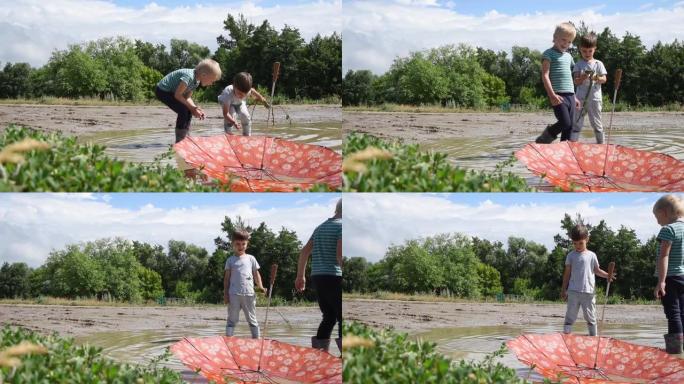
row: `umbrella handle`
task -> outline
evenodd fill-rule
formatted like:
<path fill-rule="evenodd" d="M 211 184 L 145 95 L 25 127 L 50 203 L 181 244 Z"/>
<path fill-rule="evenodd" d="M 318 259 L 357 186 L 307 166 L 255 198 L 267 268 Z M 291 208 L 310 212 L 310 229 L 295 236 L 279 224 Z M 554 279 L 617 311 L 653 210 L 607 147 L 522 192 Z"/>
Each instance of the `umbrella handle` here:
<path fill-rule="evenodd" d="M 613 116 L 615 111 L 615 107 L 618 90 L 621 82 L 622 73 L 623 73 L 622 69 L 617 69 L 615 75 L 615 82 L 614 93 L 612 103 L 612 108 L 609 122 L 609 126 L 607 132 L 605 140 L 606 148 L 606 152 L 604 162 L 603 173 L 604 177 L 606 173 L 608 154 L 610 148 L 609 146 L 610 134 L 612 130 L 612 124 Z"/>
<path fill-rule="evenodd" d="M 272 116 L 273 120 L 273 125 L 275 125 L 275 118 L 273 108 L 273 100 L 275 87 L 280 71 L 280 62 L 274 62 L 273 64 L 272 71 L 272 75 L 273 79 L 271 92 L 270 103 L 270 107 L 268 112 L 267 121 L 267 126 L 269 121 L 269 120 Z"/>
<path fill-rule="evenodd" d="M 279 76 L 280 68 L 280 62 L 274 62 L 272 71 L 273 79 L 274 84 L 277 80 Z"/>
<path fill-rule="evenodd" d="M 615 267 L 615 262 L 610 262 L 607 269 L 607 285 L 602 313 L 600 323 L 600 327 L 597 327 L 597 337 L 598 337 L 596 354 L 595 357 L 594 368 L 598 367 L 597 366 L 598 360 L 598 354 L 600 347 L 600 334 L 599 329 L 603 329 L 604 318 L 605 314 L 611 281 L 614 275 Z"/>
<path fill-rule="evenodd" d="M 259 357 L 258 368 L 257 370 L 260 371 L 260 364 L 262 359 L 263 353 L 263 346 L 267 331 L 268 319 L 268 314 L 270 307 L 273 287 L 275 282 L 276 272 L 277 274 L 278 265 L 274 263 L 271 267 L 270 280 L 268 294 L 268 299 L 267 306 L 264 323 L 264 330 L 262 334 L 261 343 L 261 349 Z"/>

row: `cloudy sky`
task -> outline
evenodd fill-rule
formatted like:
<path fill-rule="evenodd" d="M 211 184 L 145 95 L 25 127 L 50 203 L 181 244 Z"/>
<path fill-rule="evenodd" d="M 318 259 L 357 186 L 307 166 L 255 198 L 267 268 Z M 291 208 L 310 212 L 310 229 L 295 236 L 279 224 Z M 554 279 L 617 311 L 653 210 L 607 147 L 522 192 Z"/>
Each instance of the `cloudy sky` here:
<path fill-rule="evenodd" d="M 64 245 L 110 237 L 121 237 L 166 246 L 170 239 L 181 240 L 204 247 L 210 252 L 214 252 L 213 238 L 226 235 L 221 232 L 220 225 L 226 216 L 233 218 L 240 216 L 253 227 L 265 222 L 272 230 L 277 231 L 283 227 L 295 231 L 302 242 L 306 242 L 316 226 L 333 215 L 338 194 L 323 193 L 299 194 L 248 194 L 166 193 L 74 194 L 20 193 L 16 194 L 4 193 L 0 198 L 0 262 L 24 262 L 35 268 L 43 263 L 51 250 L 62 249 Z"/>
<path fill-rule="evenodd" d="M 171 38 L 184 39 L 207 46 L 213 51 L 217 46 L 216 37 L 226 33 L 222 28 L 228 13 L 236 16 L 241 13 L 251 22 L 258 25 L 265 19 L 279 31 L 285 24 L 298 28 L 307 41 L 318 33 L 325 35 L 341 31 L 341 0 L 200 0 L 196 1 L 164 0 L 16 0 L 3 2 L 0 11 L 0 62 L 28 62 L 34 66 L 42 66 L 47 62 L 53 50 L 66 49 L 68 45 L 111 36 L 122 36 L 157 43 L 163 43 L 168 47 Z"/>
<path fill-rule="evenodd" d="M 372 0 L 368 1 L 345 1 L 343 5 L 343 71 L 363 69 L 369 69 L 378 74 L 385 72 L 397 56 L 402 57 L 409 53 L 448 44 L 466 43 L 491 49 L 509 51 L 513 45 L 521 45 L 540 50 L 550 47 L 555 24 L 568 20 L 578 23 L 581 19 L 591 28 L 599 32 L 608 26 L 614 34 L 622 37 L 626 31 L 640 36 L 647 47 L 658 41 L 672 42 L 676 37 L 681 41 L 684 36 L 684 0 L 654 0 L 650 1 L 620 0 L 552 1 L 523 0 L 519 1 L 497 0 Z"/>
<path fill-rule="evenodd" d="M 541 243 L 551 248 L 553 244 L 553 236 L 561 231 L 560 222 L 566 212 L 572 216 L 579 212 L 591 224 L 598 224 L 603 218 L 612 229 L 617 230 L 622 225 L 635 230 L 639 239 L 646 240 L 658 232 L 659 228 L 652 214 L 652 205 L 662 194 L 625 193 L 581 194 L 552 193 L 548 194 L 532 193 L 476 193 L 454 194 L 373 193 L 369 194 L 344 194 L 343 249 L 345 256 L 362 256 L 375 263 L 383 257 L 388 246 L 402 244 L 407 240 L 443 233 L 459 232 L 478 237 L 505 242 L 509 236 L 516 236 Z"/>

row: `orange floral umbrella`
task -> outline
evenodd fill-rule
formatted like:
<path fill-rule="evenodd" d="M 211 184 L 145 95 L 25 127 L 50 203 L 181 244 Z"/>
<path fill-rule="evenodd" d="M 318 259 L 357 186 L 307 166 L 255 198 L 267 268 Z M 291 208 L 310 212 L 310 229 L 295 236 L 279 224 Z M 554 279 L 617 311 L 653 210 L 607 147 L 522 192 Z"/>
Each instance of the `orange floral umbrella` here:
<path fill-rule="evenodd" d="M 684 361 L 678 357 L 669 355 L 663 351 L 652 347 L 637 345 L 606 337 L 554 333 L 552 334 L 525 334 L 507 342 L 508 348 L 514 352 L 519 360 L 546 378 L 560 381 L 564 383 L 592 384 L 603 383 L 684 383 Z"/>
<path fill-rule="evenodd" d="M 246 192 L 265 191 L 292 191 L 298 189 L 306 190 L 318 183 L 326 184 L 332 188 L 340 188 L 342 181 L 341 172 L 342 156 L 328 148 L 316 145 L 299 143 L 266 136 L 244 136 L 223 134 L 218 136 L 200 137 L 188 137 L 174 145 L 175 152 L 189 165 L 210 177 L 229 184 L 232 191 Z"/>
<path fill-rule="evenodd" d="M 613 144 L 594 144 L 566 141 L 553 144 L 543 144 L 529 143 L 514 155 L 533 172 L 539 175 L 552 184 L 568 191 L 600 192 L 631 191 L 671 192 L 684 190 L 684 163 L 668 155 L 654 152 L 644 151 Z"/>
<path fill-rule="evenodd" d="M 171 350 L 186 366 L 219 384 L 236 382 L 245 383 L 301 383 L 342 384 L 342 359 L 320 350 L 298 346 L 267 339 L 245 339 L 237 337 L 215 336 L 203 338 L 185 338 L 171 346 Z"/>

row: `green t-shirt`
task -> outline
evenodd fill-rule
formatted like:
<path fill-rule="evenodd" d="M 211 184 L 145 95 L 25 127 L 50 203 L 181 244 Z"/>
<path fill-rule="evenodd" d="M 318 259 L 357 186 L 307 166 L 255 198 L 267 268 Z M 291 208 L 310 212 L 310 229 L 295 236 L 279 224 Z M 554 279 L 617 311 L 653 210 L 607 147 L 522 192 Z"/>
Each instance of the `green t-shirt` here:
<path fill-rule="evenodd" d="M 684 221 L 679 220 L 673 223 L 663 226 L 660 231 L 657 237 L 658 242 L 657 253 L 657 258 L 660 259 L 660 240 L 668 241 L 672 243 L 668 261 L 668 265 L 667 276 L 677 276 L 684 275 Z"/>
<path fill-rule="evenodd" d="M 542 54 L 542 60 L 549 60 L 550 64 L 550 70 L 549 75 L 552 87 L 555 93 L 570 93 L 574 94 L 574 86 L 572 76 L 572 67 L 575 65 L 571 55 L 566 52 L 561 52 L 554 48 L 549 48 Z"/>
<path fill-rule="evenodd" d="M 181 81 L 187 84 L 187 89 L 184 93 L 192 91 L 199 86 L 199 82 L 195 78 L 195 73 L 194 69 L 183 68 L 174 71 L 168 74 L 158 82 L 157 86 L 162 90 L 168 92 L 175 92 Z"/>
<path fill-rule="evenodd" d="M 313 245 L 312 256 L 311 275 L 327 275 L 342 276 L 342 271 L 337 261 L 337 243 L 342 237 L 342 222 L 341 218 L 330 218 L 316 228 L 312 235 Z"/>

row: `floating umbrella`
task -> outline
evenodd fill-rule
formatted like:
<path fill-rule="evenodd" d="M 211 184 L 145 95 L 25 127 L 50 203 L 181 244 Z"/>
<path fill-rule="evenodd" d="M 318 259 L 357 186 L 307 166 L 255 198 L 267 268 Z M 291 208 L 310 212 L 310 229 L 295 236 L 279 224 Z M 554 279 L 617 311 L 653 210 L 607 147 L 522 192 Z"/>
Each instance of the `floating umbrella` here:
<path fill-rule="evenodd" d="M 539 144 L 531 143 L 515 153 L 516 157 L 527 166 L 529 170 L 543 177 L 552 184 L 568 191 L 602 192 L 623 191 L 634 191 L 671 192 L 684 190 L 684 163 L 668 155 L 611 144 L 594 144 L 565 141 L 553 144 Z"/>
<path fill-rule="evenodd" d="M 298 189 L 307 190 L 315 184 L 326 184 L 332 188 L 342 187 L 341 168 L 342 159 L 341 155 L 328 148 L 316 145 L 299 143 L 266 136 L 242 136 L 225 134 L 211 137 L 188 137 L 173 146 L 176 152 L 190 167 L 200 170 L 208 176 L 229 185 L 232 191 L 248 192 L 263 191 L 292 191 Z"/>
<path fill-rule="evenodd" d="M 507 342 L 508 348 L 514 352 L 519 360 L 546 378 L 567 383 L 663 383 L 684 383 L 684 360 L 653 347 L 637 345 L 606 337 L 586 336 L 554 333 L 552 334 L 525 334 Z"/>
<path fill-rule="evenodd" d="M 220 383 L 240 382 L 245 383 L 303 383 L 342 384 L 342 362 L 340 358 L 320 350 L 298 346 L 267 339 L 245 339 L 237 337 L 215 336 L 203 338 L 185 338 L 171 346 L 171 351 L 187 366 L 210 380 Z"/>

